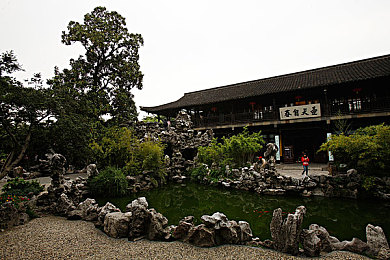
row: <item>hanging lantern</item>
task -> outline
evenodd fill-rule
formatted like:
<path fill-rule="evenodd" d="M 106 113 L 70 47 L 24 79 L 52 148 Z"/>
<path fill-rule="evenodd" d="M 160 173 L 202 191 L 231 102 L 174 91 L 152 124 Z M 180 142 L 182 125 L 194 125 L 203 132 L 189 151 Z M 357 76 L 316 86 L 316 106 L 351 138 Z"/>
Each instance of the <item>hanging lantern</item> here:
<path fill-rule="evenodd" d="M 255 106 L 256 102 L 251 101 L 253 102 L 249 102 L 249 106 L 250 104 L 253 112 L 254 109 L 254 104 Z"/>
<path fill-rule="evenodd" d="M 216 113 L 217 109 L 216 107 L 212 107 L 211 109 L 214 113 L 215 111 Z"/>

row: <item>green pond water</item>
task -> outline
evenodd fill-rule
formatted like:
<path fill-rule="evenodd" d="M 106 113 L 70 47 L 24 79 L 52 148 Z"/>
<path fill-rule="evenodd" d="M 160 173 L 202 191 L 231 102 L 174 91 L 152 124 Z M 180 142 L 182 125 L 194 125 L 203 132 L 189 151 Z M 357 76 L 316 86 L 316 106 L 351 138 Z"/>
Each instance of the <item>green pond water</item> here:
<path fill-rule="evenodd" d="M 200 223 L 200 217 L 205 214 L 210 215 L 216 212 L 222 212 L 231 220 L 244 220 L 250 223 L 254 235 L 263 240 L 271 237 L 269 229 L 273 210 L 280 207 L 286 213 L 295 211 L 296 207 L 303 205 L 308 209 L 304 219 L 303 228 L 307 228 L 310 224 L 315 223 L 325 227 L 331 234 L 341 240 L 350 240 L 355 237 L 365 240 L 365 227 L 369 223 L 383 228 L 388 239 L 390 235 L 390 203 L 381 201 L 359 200 L 333 198 L 315 197 L 308 198 L 289 196 L 266 196 L 251 192 L 207 186 L 194 183 L 170 184 L 150 191 L 137 193 L 123 198 L 97 198 L 98 203 L 102 206 L 108 201 L 120 208 L 123 212 L 127 204 L 137 197 L 146 196 L 150 208 L 154 208 L 168 218 L 170 224 L 177 225 L 181 218 L 191 215 L 195 216 L 196 224 Z"/>

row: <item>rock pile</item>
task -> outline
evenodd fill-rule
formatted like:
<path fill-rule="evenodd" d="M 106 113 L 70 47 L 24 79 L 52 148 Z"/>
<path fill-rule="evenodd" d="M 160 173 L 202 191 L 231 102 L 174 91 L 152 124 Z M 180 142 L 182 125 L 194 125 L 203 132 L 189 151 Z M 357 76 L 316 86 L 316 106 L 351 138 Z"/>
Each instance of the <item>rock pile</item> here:
<path fill-rule="evenodd" d="M 340 174 L 336 176 L 324 175 L 311 175 L 305 178 L 297 178 L 281 175 L 275 170 L 271 169 L 261 169 L 255 164 L 250 167 L 244 167 L 240 169 L 236 169 L 228 170 L 227 177 L 219 180 L 217 184 L 224 187 L 252 191 L 254 191 L 260 194 L 273 195 L 296 194 L 308 197 L 314 195 L 318 196 L 352 198 L 357 199 L 359 195 L 368 193 L 362 186 L 365 179 L 354 169 L 349 170 L 346 174 Z M 381 199 L 390 200 L 390 178 L 379 178 L 375 177 L 375 186 L 370 189 L 370 194 Z M 212 185 L 213 183 L 207 177 L 203 177 L 200 181 L 203 183 Z"/>
<path fill-rule="evenodd" d="M 164 126 L 157 123 L 149 123 L 139 122 L 135 127 L 137 134 L 141 141 L 150 139 L 160 141 L 167 146 L 165 153 L 167 156 L 166 160 L 167 162 L 167 172 L 170 178 L 180 179 L 184 174 L 187 171 L 194 165 L 194 159 L 197 153 L 197 148 L 201 146 L 207 146 L 211 141 L 213 137 L 213 132 L 210 130 L 204 132 L 192 130 L 192 122 L 190 116 L 184 112 L 180 112 L 175 120 L 175 126 Z"/>
<path fill-rule="evenodd" d="M 299 238 L 301 234 L 302 230 L 302 226 L 303 218 L 306 212 L 306 208 L 303 206 L 299 206 L 296 210 L 294 214 L 288 214 L 287 218 L 283 219 L 282 212 L 281 208 L 274 210 L 272 220 L 270 226 L 271 235 L 273 240 L 273 248 L 281 252 L 288 253 L 296 256 L 299 252 Z"/>
<path fill-rule="evenodd" d="M 141 197 L 129 203 L 126 207 L 126 211 L 122 212 L 112 204 L 108 202 L 105 206 L 99 207 L 95 200 L 91 199 L 87 199 L 79 204 L 77 208 L 67 213 L 68 219 L 80 219 L 94 222 L 97 227 L 102 227 L 105 233 L 109 236 L 115 238 L 127 238 L 130 240 L 137 240 L 142 238 L 146 238 L 152 240 L 166 241 L 179 240 L 201 247 L 208 247 L 226 244 L 244 244 L 252 239 L 252 232 L 249 223 L 242 221 L 237 222 L 229 219 L 222 213 L 217 212 L 210 216 L 206 215 L 201 217 L 202 224 L 194 225 L 194 216 L 186 217 L 180 221 L 178 226 L 172 225 L 168 225 L 168 219 L 153 208 L 148 208 L 148 203 L 145 197 Z"/>
<path fill-rule="evenodd" d="M 29 217 L 26 213 L 26 209 L 27 203 L 19 203 L 18 207 L 14 207 L 16 206 L 10 201 L 11 202 L 7 202 L 0 204 L 0 230 L 2 230 L 10 228 L 13 226 L 22 225 L 29 221 Z"/>
<path fill-rule="evenodd" d="M 65 157 L 59 154 L 54 154 L 51 158 L 50 164 L 51 166 L 51 175 L 52 181 L 46 192 L 41 193 L 35 200 L 36 205 L 41 212 L 57 214 L 61 215 L 65 215 L 69 212 L 77 208 L 80 202 L 88 196 L 88 190 L 86 184 L 86 179 L 81 177 L 76 178 L 76 180 L 71 180 L 68 178 L 64 178 L 65 169 L 64 168 L 66 161 Z"/>
<path fill-rule="evenodd" d="M 311 257 L 319 257 L 321 252 L 342 251 L 348 251 L 360 254 L 366 254 L 379 259 L 390 259 L 390 249 L 386 238 L 383 232 L 382 228 L 367 224 L 366 231 L 367 243 L 355 237 L 350 241 L 340 241 L 335 237 L 331 236 L 325 228 L 315 224 L 311 224 L 308 229 L 302 229 L 302 223 L 306 210 L 304 206 L 300 206 L 296 210 L 294 214 L 288 214 L 284 219 L 282 215 L 282 209 L 279 208 L 273 211 L 273 217 L 270 226 L 271 235 L 273 240 L 262 242 L 255 238 L 248 244 L 253 245 L 260 245 L 272 248 L 278 251 L 294 255 L 298 255 L 301 251 L 305 255 Z M 298 248 L 300 243 L 303 249 Z"/>
<path fill-rule="evenodd" d="M 127 205 L 125 213 L 119 212 L 114 212 L 106 214 L 104 221 L 104 231 L 110 236 L 118 238 L 122 238 L 126 237 L 130 240 L 136 240 L 144 237 L 150 240 L 162 240 L 164 241 L 179 240 L 203 247 L 208 247 L 225 244 L 242 244 L 252 239 L 252 232 L 248 223 L 244 221 L 237 222 L 230 220 L 223 214 L 218 212 L 213 214 L 212 216 L 204 215 L 201 219 L 203 223 L 195 226 L 193 222 L 195 218 L 192 216 L 186 217 L 180 221 L 178 226 L 168 225 L 168 219 L 154 209 L 148 209 L 148 204 L 145 198 L 141 197 L 133 201 Z"/>
<path fill-rule="evenodd" d="M 217 212 L 212 215 L 203 215 L 201 218 L 202 224 L 195 226 L 193 223 L 193 216 L 187 217 L 180 221 L 178 226 L 174 228 L 173 237 L 200 247 L 208 247 L 226 244 L 244 244 L 252 239 L 252 232 L 248 223 L 244 221 L 237 222 L 233 220 L 230 220 L 222 213 Z"/>

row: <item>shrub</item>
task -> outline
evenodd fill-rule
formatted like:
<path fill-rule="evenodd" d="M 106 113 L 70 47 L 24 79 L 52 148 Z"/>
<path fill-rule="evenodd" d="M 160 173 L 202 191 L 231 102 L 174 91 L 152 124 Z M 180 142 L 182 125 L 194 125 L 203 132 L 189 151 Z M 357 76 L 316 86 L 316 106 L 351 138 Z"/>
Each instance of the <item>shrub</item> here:
<path fill-rule="evenodd" d="M 122 196 L 127 194 L 128 183 L 125 175 L 121 169 L 113 167 L 108 167 L 103 170 L 96 176 L 88 180 L 88 186 L 91 193 L 97 196 Z"/>
<path fill-rule="evenodd" d="M 137 175 L 146 172 L 150 173 L 154 183 L 156 183 L 156 179 L 160 179 L 161 181 L 165 181 L 164 147 L 160 142 L 156 142 L 149 140 L 141 143 L 132 130 L 124 127 L 110 127 L 100 138 L 96 138 L 91 144 L 91 147 L 98 161 L 99 167 L 111 167 L 121 168 L 126 175 Z"/>
<path fill-rule="evenodd" d="M 0 194 L 0 205 L 4 203 L 9 203 L 9 205 L 14 205 L 17 209 L 19 208 L 19 204 L 25 201 L 31 200 L 30 199 L 24 196 L 10 195 L 6 194 L 2 194 L 1 196 Z"/>
<path fill-rule="evenodd" d="M 24 179 L 20 178 L 13 178 L 15 179 L 8 180 L 6 184 L 3 186 L 2 190 L 6 195 L 23 196 L 27 196 L 32 197 L 33 195 L 37 195 L 44 190 L 44 186 L 39 184 L 39 182 L 34 180 L 32 181 L 25 181 Z"/>
<path fill-rule="evenodd" d="M 103 133 L 101 137 L 95 138 L 90 145 L 99 163 L 99 166 L 103 168 L 110 166 L 113 166 L 119 168 L 123 168 L 129 162 L 135 160 L 135 150 L 138 150 L 139 142 L 132 130 L 125 127 L 112 127 L 107 129 Z"/>
<path fill-rule="evenodd" d="M 379 125 L 373 126 L 358 129 L 355 133 L 348 136 L 342 134 L 333 136 L 325 143 L 321 145 L 319 151 L 331 151 L 334 157 L 336 165 L 342 164 L 342 163 L 346 164 L 351 168 L 356 168 L 366 172 L 371 173 L 388 170 L 390 161 L 390 127 L 383 124 Z"/>
<path fill-rule="evenodd" d="M 225 172 L 226 168 L 224 167 L 217 167 L 210 169 L 208 169 L 207 165 L 203 164 L 201 164 L 196 167 L 192 168 L 189 173 L 192 178 L 198 179 L 202 179 L 205 177 L 212 182 L 218 182 L 221 178 L 225 178 L 226 177 L 226 173 Z"/>
<path fill-rule="evenodd" d="M 164 146 L 160 143 L 149 141 L 141 143 L 138 155 L 142 163 L 142 169 L 145 171 L 152 172 L 152 176 L 157 177 L 162 180 L 165 180 L 166 172 L 165 164 L 164 159 Z"/>
<path fill-rule="evenodd" d="M 200 162 L 206 164 L 211 167 L 213 163 L 219 166 L 224 167 L 227 165 L 231 165 L 233 167 L 243 167 L 248 162 L 253 162 L 254 154 L 259 151 L 263 148 L 264 141 L 261 135 L 261 131 L 250 134 L 246 126 L 244 130 L 240 133 L 229 138 L 223 137 L 221 143 L 218 143 L 216 139 L 213 139 L 209 146 L 205 147 L 200 147 L 198 150 L 198 157 Z"/>
<path fill-rule="evenodd" d="M 206 164 L 207 164 L 210 168 L 213 163 L 215 163 L 218 165 L 220 165 L 224 159 L 223 149 L 221 143 L 218 143 L 216 138 L 213 138 L 209 146 L 201 147 L 198 148 L 198 158 L 199 162 Z"/>
<path fill-rule="evenodd" d="M 367 191 L 368 191 L 374 188 L 375 186 L 376 188 L 375 177 L 371 176 L 365 176 L 365 178 L 363 180 L 362 188 L 363 188 Z"/>
<path fill-rule="evenodd" d="M 200 179 L 206 176 L 207 176 L 208 172 L 207 166 L 204 164 L 202 164 L 198 166 L 191 169 L 190 173 L 191 177 L 195 178 L 199 178 Z"/>

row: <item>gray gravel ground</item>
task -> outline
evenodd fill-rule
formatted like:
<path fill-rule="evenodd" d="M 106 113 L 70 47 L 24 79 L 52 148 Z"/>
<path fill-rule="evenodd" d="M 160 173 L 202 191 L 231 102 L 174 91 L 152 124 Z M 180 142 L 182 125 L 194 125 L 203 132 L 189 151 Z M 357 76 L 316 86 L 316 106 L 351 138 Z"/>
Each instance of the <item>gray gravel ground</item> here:
<path fill-rule="evenodd" d="M 94 227 L 93 223 L 82 221 L 69 221 L 60 217 L 49 216 L 35 219 L 25 225 L 12 228 L 0 234 L 0 259 L 119 259 L 236 259 L 307 259 L 309 258 L 295 257 L 279 253 L 271 250 L 242 246 L 223 246 L 212 248 L 200 248 L 179 242 L 153 242 L 145 240 L 134 242 L 129 242 L 125 239 L 114 239 L 107 236 L 102 232 Z M 370 259 L 362 256 L 346 252 L 334 252 L 321 257 L 321 259 Z"/>

